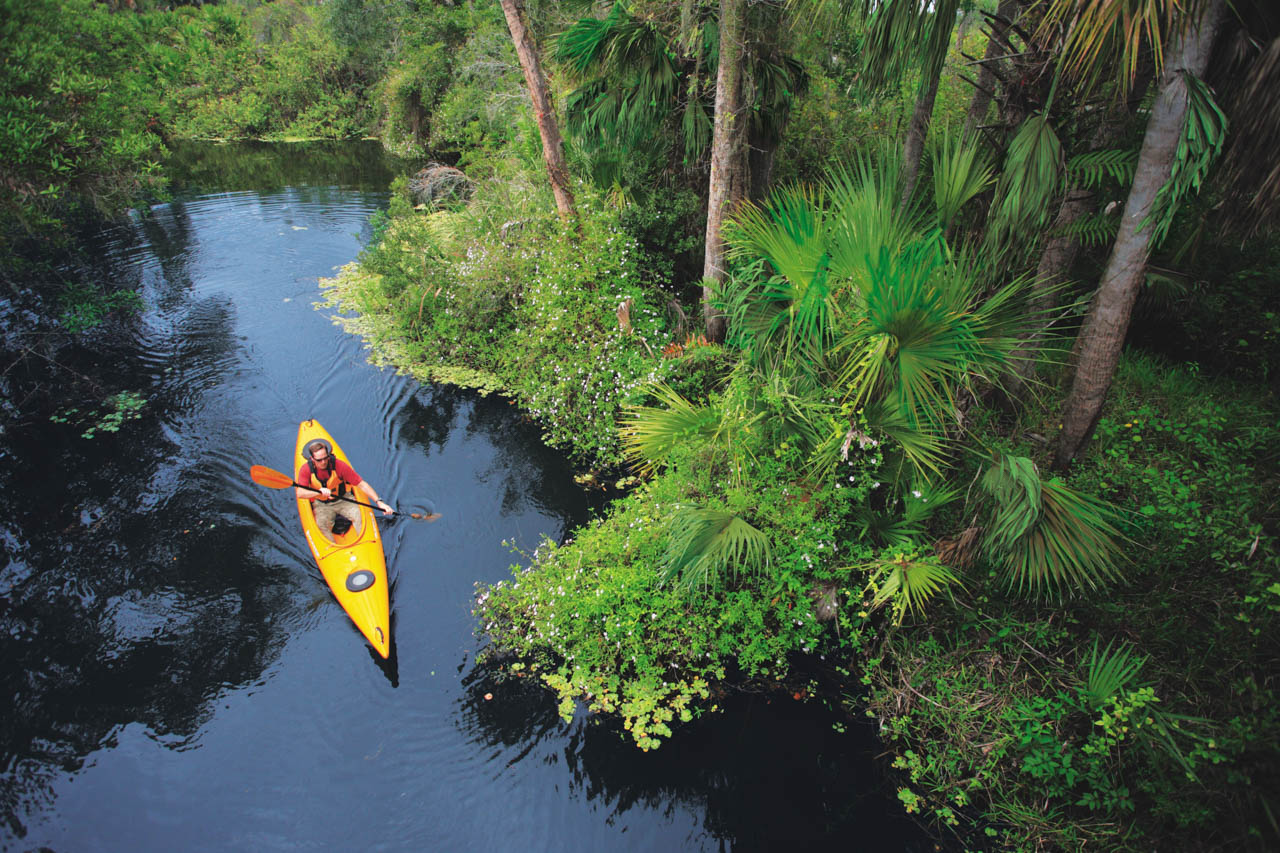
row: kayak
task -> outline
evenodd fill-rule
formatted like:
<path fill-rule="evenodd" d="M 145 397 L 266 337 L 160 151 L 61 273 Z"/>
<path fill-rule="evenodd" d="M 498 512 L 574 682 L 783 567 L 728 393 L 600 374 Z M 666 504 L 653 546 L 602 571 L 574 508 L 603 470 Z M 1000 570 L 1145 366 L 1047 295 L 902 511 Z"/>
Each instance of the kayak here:
<path fill-rule="evenodd" d="M 298 499 L 297 504 L 304 533 L 313 556 L 332 593 L 352 621 L 383 659 L 388 658 L 391 649 L 389 593 L 384 551 L 373 511 L 368 506 L 348 505 L 359 511 L 359 522 L 340 535 L 321 530 L 315 519 L 310 500 Z M 304 447 L 316 438 L 329 441 L 333 456 L 350 464 L 349 460 L 338 444 L 316 420 L 312 419 L 300 423 L 295 451 L 294 472 L 305 460 Z M 358 492 L 353 497 L 362 499 Z"/>

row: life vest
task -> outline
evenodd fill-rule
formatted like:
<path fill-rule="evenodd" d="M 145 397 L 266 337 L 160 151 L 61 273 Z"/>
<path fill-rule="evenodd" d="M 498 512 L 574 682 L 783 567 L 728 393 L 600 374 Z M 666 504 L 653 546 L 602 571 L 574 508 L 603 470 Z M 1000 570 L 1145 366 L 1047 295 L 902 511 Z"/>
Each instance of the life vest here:
<path fill-rule="evenodd" d="M 334 468 L 330 470 L 328 479 L 324 481 L 321 480 L 316 464 L 313 460 L 307 459 L 311 471 L 310 484 L 312 489 L 328 488 L 334 495 L 341 495 L 345 493 L 345 484 L 338 475 L 335 461 Z M 324 500 L 323 494 L 318 500 Z"/>

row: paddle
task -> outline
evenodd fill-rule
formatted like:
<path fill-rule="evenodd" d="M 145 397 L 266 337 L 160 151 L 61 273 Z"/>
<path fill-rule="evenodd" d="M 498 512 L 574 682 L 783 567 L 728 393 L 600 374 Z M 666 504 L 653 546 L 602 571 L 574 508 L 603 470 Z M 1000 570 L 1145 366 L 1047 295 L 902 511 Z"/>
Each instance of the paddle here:
<path fill-rule="evenodd" d="M 302 488 L 311 491 L 318 491 L 308 486 L 302 485 L 292 480 L 290 476 L 261 465 L 253 465 L 250 470 L 250 474 L 253 481 L 258 484 L 273 489 L 282 489 L 292 486 Z M 412 512 L 400 514 L 397 510 L 397 514 L 406 515 L 412 518 L 421 520 L 434 521 L 441 517 L 439 513 L 424 514 Z M 333 495 L 336 499 L 375 509 L 381 509 L 380 507 L 339 495 Z"/>

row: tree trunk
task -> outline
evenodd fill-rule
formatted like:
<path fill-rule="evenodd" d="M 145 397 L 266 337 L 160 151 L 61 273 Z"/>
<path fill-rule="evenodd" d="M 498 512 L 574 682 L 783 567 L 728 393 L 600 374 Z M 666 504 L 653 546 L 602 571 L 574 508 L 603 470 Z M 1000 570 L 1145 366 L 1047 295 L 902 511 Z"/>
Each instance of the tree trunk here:
<path fill-rule="evenodd" d="M 721 343 L 725 338 L 726 322 L 724 315 L 713 309 L 710 301 L 714 291 L 712 283 L 722 283 L 726 277 L 722 228 L 724 217 L 744 197 L 744 167 L 743 144 L 746 121 L 742 115 L 742 63 L 745 28 L 744 0 L 720 0 L 720 42 L 709 185 L 706 233 L 705 237 L 703 302 L 707 339 Z"/>
<path fill-rule="evenodd" d="M 998 81 L 993 67 L 1006 53 L 1006 34 L 1019 9 L 1017 0 L 1001 0 L 995 13 L 991 18 L 989 38 L 983 60 L 979 67 L 976 88 L 969 107 L 964 127 L 964 134 L 968 136 L 974 133 L 986 115 Z"/>
<path fill-rule="evenodd" d="M 1095 208 L 1097 195 L 1092 189 L 1077 185 L 1066 192 L 1050 230 L 1050 235 L 1041 253 L 1029 300 L 1030 307 L 1034 316 L 1035 328 L 1024 336 L 1024 341 L 1014 353 L 1014 373 L 1007 378 L 1011 395 L 1016 399 L 1024 399 L 1034 373 L 1040 344 L 1053 320 L 1051 314 L 1058 306 L 1061 289 L 1076 261 L 1081 247 L 1081 239 L 1071 232 L 1072 227 Z M 1116 105 L 1095 131 L 1086 150 L 1091 153 L 1113 148 L 1123 140 L 1131 117 L 1150 83 L 1150 68 L 1134 87 L 1128 103 Z"/>
<path fill-rule="evenodd" d="M 570 188 L 568 170 L 564 159 L 563 144 L 547 84 L 541 68 L 536 47 L 525 23 L 523 0 L 500 0 L 527 84 L 541 138 L 544 157 L 552 189 L 560 216 L 567 220 L 576 217 L 575 201 Z"/>
<path fill-rule="evenodd" d="M 901 202 L 905 207 L 913 194 L 918 177 L 925 143 L 939 85 L 941 66 L 939 72 L 921 83 L 913 115 L 911 119 L 903 149 L 902 178 L 903 184 Z"/>
<path fill-rule="evenodd" d="M 1169 54 L 1157 96 L 1151 110 L 1132 184 L 1113 250 L 1077 343 L 1078 359 L 1071 391 L 1064 405 L 1063 422 L 1053 467 L 1064 471 L 1080 451 L 1097 422 L 1119 360 L 1134 305 L 1152 248 L 1149 216 L 1160 188 L 1167 182 L 1187 114 L 1187 94 L 1183 71 L 1199 76 L 1203 75 L 1222 16 L 1223 0 L 1212 0 L 1197 25 L 1188 30 Z"/>

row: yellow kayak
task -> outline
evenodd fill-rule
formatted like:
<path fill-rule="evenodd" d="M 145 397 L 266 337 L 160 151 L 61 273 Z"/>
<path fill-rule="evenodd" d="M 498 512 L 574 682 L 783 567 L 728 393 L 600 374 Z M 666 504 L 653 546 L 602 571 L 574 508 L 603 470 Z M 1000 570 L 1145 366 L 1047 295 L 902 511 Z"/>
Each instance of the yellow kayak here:
<path fill-rule="evenodd" d="M 334 596 L 363 635 L 384 659 L 389 656 L 391 638 L 389 596 L 385 558 L 373 511 L 367 506 L 350 505 L 359 510 L 359 522 L 340 535 L 322 531 L 316 522 L 310 501 L 299 499 L 297 503 L 302 526 L 313 556 Z M 304 448 L 314 439 L 323 439 L 331 444 L 333 457 L 351 464 L 345 453 L 321 425 L 313 419 L 302 422 L 299 428 L 292 471 L 296 472 L 305 459 Z M 362 499 L 358 492 L 354 497 Z"/>

